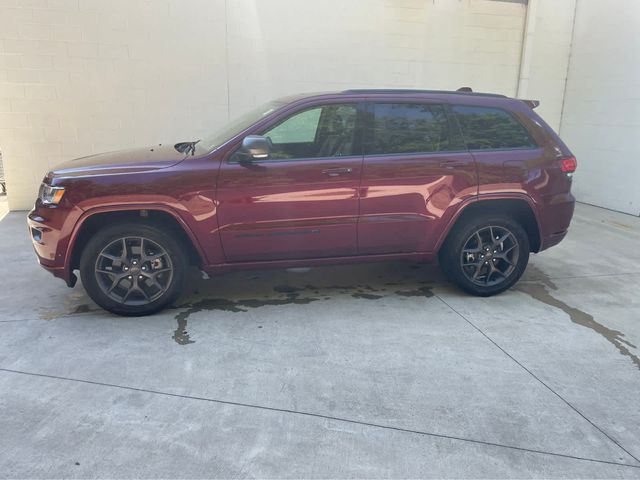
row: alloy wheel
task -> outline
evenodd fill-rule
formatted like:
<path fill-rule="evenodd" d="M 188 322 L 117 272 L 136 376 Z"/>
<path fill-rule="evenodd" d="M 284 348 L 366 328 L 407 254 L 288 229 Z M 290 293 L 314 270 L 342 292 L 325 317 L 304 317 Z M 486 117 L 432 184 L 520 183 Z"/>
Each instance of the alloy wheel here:
<path fill-rule="evenodd" d="M 466 241 L 463 247 L 460 260 L 462 269 L 468 280 L 477 285 L 484 286 L 493 286 L 504 282 L 514 271 L 518 262 L 520 246 L 514 234 L 506 228 L 498 226 L 487 226 L 475 231 Z"/>
<path fill-rule="evenodd" d="M 109 243 L 98 255 L 95 265 L 95 276 L 99 287 L 109 298 L 123 305 L 139 306 L 148 304 L 158 299 L 169 289 L 173 276 L 173 265 L 170 257 L 166 250 L 159 244 L 147 238 L 141 237 L 123 237 Z"/>

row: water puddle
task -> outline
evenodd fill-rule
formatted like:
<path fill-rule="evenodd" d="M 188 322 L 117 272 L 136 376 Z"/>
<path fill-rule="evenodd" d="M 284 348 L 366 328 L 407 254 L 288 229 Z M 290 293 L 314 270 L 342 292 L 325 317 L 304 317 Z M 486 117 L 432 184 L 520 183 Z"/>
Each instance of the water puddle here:
<path fill-rule="evenodd" d="M 182 311 L 175 316 L 178 325 L 171 338 L 180 345 L 196 343 L 190 337 L 187 328 L 188 320 L 191 315 L 205 311 L 221 311 L 237 313 L 246 312 L 250 309 L 259 308 L 265 306 L 278 306 L 294 304 L 299 305 L 305 305 L 314 302 L 331 300 L 334 293 L 348 295 L 354 298 L 376 301 L 391 295 L 396 295 L 406 297 L 433 297 L 432 286 L 424 285 L 431 282 L 421 282 L 411 282 L 412 289 L 408 290 L 389 291 L 387 286 L 376 288 L 370 285 L 332 285 L 319 287 L 309 284 L 301 287 L 284 284 L 274 286 L 273 291 L 282 296 L 277 298 L 270 298 L 267 293 L 264 298 L 256 298 L 232 300 L 220 298 L 203 298 L 178 306 Z M 391 283 L 395 287 L 402 286 L 402 283 Z M 423 285 L 416 288 L 415 283 Z"/>
<path fill-rule="evenodd" d="M 534 272 L 539 279 L 535 279 L 540 283 L 533 283 L 521 282 L 514 288 L 529 295 L 533 298 L 550 306 L 560 309 L 568 315 L 573 323 L 577 324 L 590 329 L 602 336 L 609 342 L 614 345 L 619 352 L 623 355 L 629 357 L 636 367 L 640 370 L 640 358 L 629 350 L 630 348 L 637 349 L 637 346 L 625 339 L 625 334 L 617 330 L 611 329 L 596 321 L 592 315 L 577 308 L 571 306 L 551 295 L 550 290 L 557 290 L 558 288 L 549 277 L 531 264 L 528 268 L 528 272 Z"/>
<path fill-rule="evenodd" d="M 359 292 L 357 293 L 353 293 L 352 296 L 354 298 L 364 299 L 371 300 L 375 300 L 383 298 L 383 296 L 369 293 L 363 293 Z"/>
<path fill-rule="evenodd" d="M 42 320 L 46 320 L 48 321 L 72 315 L 97 312 L 102 310 L 98 308 L 93 308 L 88 304 L 80 304 L 70 310 L 63 311 L 61 310 L 44 310 L 39 313 L 39 318 Z"/>
<path fill-rule="evenodd" d="M 172 337 L 174 341 L 180 345 L 185 345 L 194 343 L 196 341 L 190 340 L 190 336 L 187 330 L 187 318 L 180 318 L 180 315 L 177 315 L 176 318 L 178 325 Z"/>
<path fill-rule="evenodd" d="M 427 286 L 423 286 L 416 289 L 407 291 L 396 291 L 395 294 L 400 296 L 409 297 L 431 297 L 434 295 L 432 291 L 432 287 Z"/>

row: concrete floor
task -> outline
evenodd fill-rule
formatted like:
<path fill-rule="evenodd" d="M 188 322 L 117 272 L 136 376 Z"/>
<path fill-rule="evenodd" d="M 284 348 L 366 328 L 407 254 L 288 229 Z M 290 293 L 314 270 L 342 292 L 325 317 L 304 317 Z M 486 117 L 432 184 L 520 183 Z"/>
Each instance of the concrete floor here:
<path fill-rule="evenodd" d="M 117 318 L 98 309 L 79 286 L 72 290 L 37 266 L 21 213 L 10 213 L 0 223 L 0 269 L 4 283 L 0 296 L 0 476 L 6 477 L 579 477 L 640 478 L 640 272 L 636 253 L 640 239 L 640 219 L 579 204 L 570 235 L 560 246 L 533 257 L 524 278 L 514 290 L 493 298 L 472 298 L 446 284 L 434 266 L 399 264 L 330 267 L 309 270 L 247 272 L 193 283 L 193 290 L 177 308 L 146 318 Z"/>

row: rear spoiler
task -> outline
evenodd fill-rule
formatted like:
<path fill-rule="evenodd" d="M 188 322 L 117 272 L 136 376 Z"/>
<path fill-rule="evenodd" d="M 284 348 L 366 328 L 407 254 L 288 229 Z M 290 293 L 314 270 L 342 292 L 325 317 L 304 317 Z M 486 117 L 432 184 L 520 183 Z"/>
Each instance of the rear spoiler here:
<path fill-rule="evenodd" d="M 540 105 L 540 101 L 538 100 L 521 100 L 532 109 L 534 109 Z"/>

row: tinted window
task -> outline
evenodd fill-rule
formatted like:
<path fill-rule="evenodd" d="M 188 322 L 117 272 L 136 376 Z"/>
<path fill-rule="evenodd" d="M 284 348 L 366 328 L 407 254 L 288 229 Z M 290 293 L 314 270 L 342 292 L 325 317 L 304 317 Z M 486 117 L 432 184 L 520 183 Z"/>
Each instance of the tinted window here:
<path fill-rule="evenodd" d="M 503 109 L 469 106 L 454 106 L 453 110 L 460 124 L 468 148 L 477 150 L 484 149 L 517 148 L 532 148 L 537 146 L 524 127 L 510 114 Z"/>
<path fill-rule="evenodd" d="M 320 108 L 314 108 L 294 115 L 265 134 L 269 136 L 274 144 L 301 143 L 314 142 L 322 109 Z"/>
<path fill-rule="evenodd" d="M 453 150 L 450 139 L 449 124 L 444 108 L 439 105 L 432 105 L 412 103 L 403 104 L 395 103 L 378 103 L 373 105 L 374 113 L 374 121 L 372 136 L 367 153 L 374 154 L 415 153 Z"/>
<path fill-rule="evenodd" d="M 332 157 L 349 155 L 353 154 L 357 112 L 356 104 L 331 104 L 302 111 L 294 114 L 276 126 L 263 133 L 263 135 L 269 137 L 273 143 L 271 159 L 286 159 Z"/>

